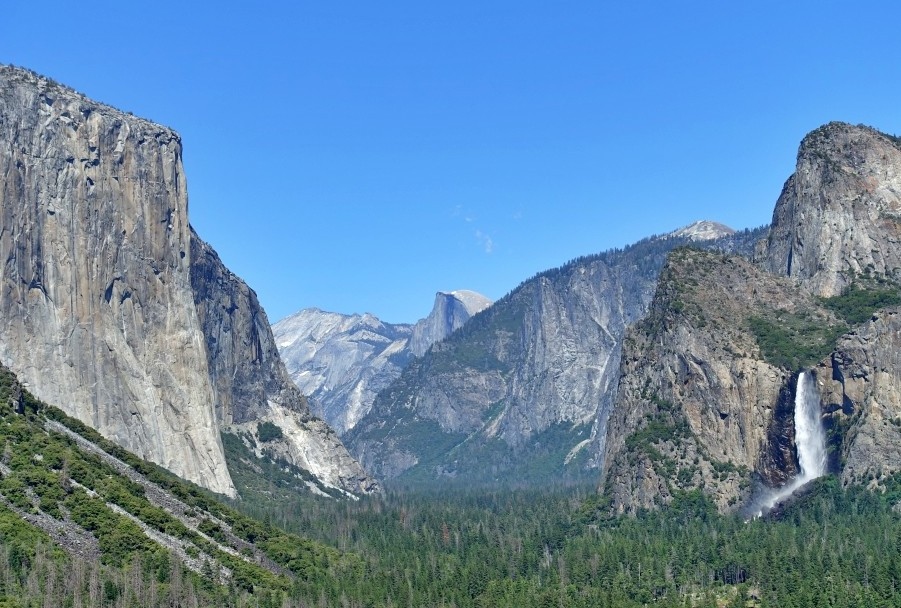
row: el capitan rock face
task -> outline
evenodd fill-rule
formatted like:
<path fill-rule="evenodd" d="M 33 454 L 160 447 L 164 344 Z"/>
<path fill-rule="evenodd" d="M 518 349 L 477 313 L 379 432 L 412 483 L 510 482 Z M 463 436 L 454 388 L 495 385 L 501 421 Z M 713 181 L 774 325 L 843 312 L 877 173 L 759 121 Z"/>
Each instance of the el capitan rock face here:
<path fill-rule="evenodd" d="M 39 398 L 57 405 L 133 451 L 215 491 L 234 496 L 212 408 L 212 391 L 201 329 L 190 288 L 190 234 L 180 138 L 174 131 L 95 103 L 74 92 L 23 70 L 0 67 L 0 208 L 2 219 L 0 283 L 0 355 Z"/>
<path fill-rule="evenodd" d="M 278 365 L 261 350 L 233 360 L 253 387 L 223 382 L 218 363 L 208 358 L 209 337 L 221 338 L 207 308 L 199 315 L 192 284 L 195 256 L 203 262 L 206 251 L 197 244 L 188 223 L 186 187 L 179 136 L 171 130 L 95 102 L 63 86 L 22 69 L 0 66 L 0 253 L 4 262 L 0 270 L 0 357 L 40 399 L 57 405 L 132 451 L 216 492 L 235 496 L 219 434 L 221 425 L 271 414 L 269 400 L 280 377 L 270 370 Z M 234 344 L 265 344 L 269 331 L 261 310 L 233 310 L 242 320 L 232 325 Z M 255 399 L 264 393 L 268 400 L 234 404 L 235 395 Z M 212 286 L 203 295 L 214 302 L 225 298 Z M 346 479 L 360 478 L 359 468 L 347 471 Z M 236 306 L 250 306 L 250 298 L 237 298 Z"/>

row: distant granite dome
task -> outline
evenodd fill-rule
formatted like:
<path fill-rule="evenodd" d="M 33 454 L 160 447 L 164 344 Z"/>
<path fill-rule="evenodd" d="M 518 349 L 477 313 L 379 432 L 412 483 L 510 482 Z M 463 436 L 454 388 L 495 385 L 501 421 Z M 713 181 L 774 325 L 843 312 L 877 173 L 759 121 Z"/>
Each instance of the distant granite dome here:
<path fill-rule="evenodd" d="M 414 324 L 386 324 L 370 313 L 347 315 L 313 308 L 301 310 L 276 323 L 272 329 L 283 359 L 292 378 L 302 392 L 311 398 L 310 406 L 313 412 L 324 419 L 341 435 L 350 430 L 368 413 L 378 393 L 396 379 L 414 356 L 421 356 L 433 344 L 444 339 L 474 315 L 490 306 L 491 300 L 479 293 L 467 289 L 448 292 L 437 292 L 431 314 Z"/>
<path fill-rule="evenodd" d="M 407 482 L 504 483 L 537 483 L 596 475 L 597 459 L 602 455 L 606 416 L 619 377 L 621 340 L 625 327 L 643 316 L 652 298 L 658 274 L 669 250 L 694 241 L 689 235 L 652 237 L 622 249 L 580 258 L 557 269 L 547 270 L 528 280 L 412 362 L 392 384 L 378 394 L 370 410 L 343 439 L 352 453 L 382 480 L 404 476 Z M 756 230 L 733 234 L 730 229 L 725 237 L 699 242 L 698 246 L 750 254 L 761 235 Z M 438 293 L 436 311 L 462 305 L 461 298 Z"/>
<path fill-rule="evenodd" d="M 436 294 L 434 306 L 428 317 L 417 322 L 413 329 L 410 348 L 414 355 L 421 356 L 435 343 L 444 339 L 461 326 L 471 317 L 491 306 L 491 300 L 479 293 L 467 290 L 458 290 L 449 292 L 440 292 Z"/>
<path fill-rule="evenodd" d="M 736 231 L 725 225 L 717 222 L 705 220 L 701 220 L 674 231 L 665 236 L 671 237 L 686 238 L 692 241 L 703 241 L 725 237 L 734 234 Z"/>

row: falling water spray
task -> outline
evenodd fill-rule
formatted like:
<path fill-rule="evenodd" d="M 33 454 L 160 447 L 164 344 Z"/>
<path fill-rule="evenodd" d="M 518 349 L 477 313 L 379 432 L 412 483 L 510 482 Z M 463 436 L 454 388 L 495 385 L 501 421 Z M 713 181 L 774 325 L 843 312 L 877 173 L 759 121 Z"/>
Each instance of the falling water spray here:
<path fill-rule="evenodd" d="M 827 459 L 826 438 L 821 420 L 820 401 L 813 373 L 803 372 L 798 376 L 796 389 L 794 415 L 795 438 L 799 467 L 798 475 L 781 488 L 774 489 L 760 499 L 760 508 L 758 516 L 768 511 L 780 501 L 808 482 L 824 475 L 827 468 Z"/>

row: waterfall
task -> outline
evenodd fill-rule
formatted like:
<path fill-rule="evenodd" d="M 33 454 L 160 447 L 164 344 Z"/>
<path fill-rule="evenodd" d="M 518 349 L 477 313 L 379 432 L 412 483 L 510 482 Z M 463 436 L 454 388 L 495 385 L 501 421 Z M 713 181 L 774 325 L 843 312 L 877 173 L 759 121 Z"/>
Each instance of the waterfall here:
<path fill-rule="evenodd" d="M 808 482 L 826 474 L 827 462 L 826 438 L 821 420 L 820 401 L 814 377 L 810 372 L 800 372 L 797 381 L 794 414 L 795 440 L 800 471 L 798 475 L 780 488 L 773 489 L 759 501 L 761 506 L 758 516 L 768 511 L 780 501 Z"/>
<path fill-rule="evenodd" d="M 800 468 L 800 473 L 796 479 L 799 486 L 825 474 L 827 463 L 826 436 L 821 422 L 820 403 L 819 396 L 813 375 L 803 371 L 799 376 L 796 390 L 794 419 L 795 427 L 795 438 Z"/>

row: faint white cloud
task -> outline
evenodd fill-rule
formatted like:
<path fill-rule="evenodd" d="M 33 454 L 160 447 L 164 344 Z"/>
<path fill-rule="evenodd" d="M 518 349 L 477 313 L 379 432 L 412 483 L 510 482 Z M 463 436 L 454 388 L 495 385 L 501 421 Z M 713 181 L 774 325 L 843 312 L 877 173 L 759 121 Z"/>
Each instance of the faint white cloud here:
<path fill-rule="evenodd" d="M 460 205 L 456 205 L 451 213 L 451 218 L 458 218 L 462 219 L 465 223 L 471 223 L 477 219 L 477 216 L 473 213 L 471 209 L 467 209 Z"/>
<path fill-rule="evenodd" d="M 485 233 L 480 230 L 476 230 L 475 233 L 476 238 L 484 249 L 486 254 L 491 254 L 494 250 L 495 245 L 493 240 L 490 235 Z"/>

